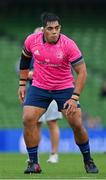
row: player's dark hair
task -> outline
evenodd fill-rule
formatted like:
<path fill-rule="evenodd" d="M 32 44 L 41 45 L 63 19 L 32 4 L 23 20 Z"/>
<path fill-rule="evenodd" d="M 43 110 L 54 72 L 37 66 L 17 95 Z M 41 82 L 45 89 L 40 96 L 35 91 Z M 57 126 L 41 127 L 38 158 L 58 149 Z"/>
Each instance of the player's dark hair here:
<path fill-rule="evenodd" d="M 44 12 L 45 13 L 41 14 L 41 19 L 42 25 L 44 28 L 47 24 L 47 22 L 59 21 L 58 22 L 60 25 L 61 23 L 60 22 L 60 18 L 55 14 L 54 13 L 50 13 Z"/>

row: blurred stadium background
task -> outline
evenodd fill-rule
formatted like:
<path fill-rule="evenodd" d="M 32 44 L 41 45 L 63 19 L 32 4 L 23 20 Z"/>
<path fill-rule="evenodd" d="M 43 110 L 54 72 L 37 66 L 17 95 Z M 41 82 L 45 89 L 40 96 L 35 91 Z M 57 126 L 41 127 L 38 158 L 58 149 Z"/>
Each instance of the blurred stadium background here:
<path fill-rule="evenodd" d="M 76 41 L 82 51 L 84 55 L 87 66 L 88 72 L 88 78 L 86 86 L 84 91 L 81 96 L 81 104 L 83 112 L 88 115 L 88 120 L 87 125 L 86 123 L 86 119 L 84 119 L 84 123 L 86 124 L 91 139 L 92 150 L 95 152 L 104 152 L 106 149 L 106 123 L 105 119 L 106 113 L 106 97 L 101 98 L 101 88 L 104 81 L 106 81 L 106 49 L 105 45 L 106 37 L 106 1 L 92 0 L 56 0 L 52 1 L 46 0 L 7 0 L 3 1 L 0 1 L 0 69 L 0 136 L 0 152 L 17 152 L 21 151 L 20 145 L 20 141 L 22 134 L 22 123 L 21 119 L 22 109 L 18 101 L 17 93 L 18 87 L 18 76 L 16 72 L 16 64 L 19 59 L 22 47 L 22 43 L 26 36 L 32 32 L 36 27 L 41 25 L 40 22 L 40 14 L 45 11 L 53 12 L 58 14 L 62 21 L 62 32 L 64 33 Z M 60 149 L 60 151 L 65 152 L 70 152 L 68 151 L 76 152 L 78 151 L 75 146 L 74 141 L 70 141 L 69 137 L 73 139 L 71 129 L 67 129 L 68 127 L 67 122 L 63 119 L 59 121 L 59 125 L 61 129 L 61 147 L 68 147 L 65 149 Z M 43 136 L 42 141 L 41 152 L 46 151 L 48 152 L 50 147 L 46 144 L 50 145 L 49 138 L 49 133 L 45 124 L 42 130 Z M 66 146 L 64 146 L 63 139 L 65 139 Z M 67 143 L 71 142 L 71 144 Z"/>

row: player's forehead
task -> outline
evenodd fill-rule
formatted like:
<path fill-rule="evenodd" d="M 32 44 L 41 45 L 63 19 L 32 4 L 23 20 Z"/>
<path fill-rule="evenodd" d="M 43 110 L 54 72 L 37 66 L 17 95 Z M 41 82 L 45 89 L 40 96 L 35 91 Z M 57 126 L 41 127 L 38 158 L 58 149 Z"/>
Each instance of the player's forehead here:
<path fill-rule="evenodd" d="M 48 21 L 46 25 L 46 29 L 48 27 L 53 27 L 53 28 L 60 25 L 58 21 Z"/>

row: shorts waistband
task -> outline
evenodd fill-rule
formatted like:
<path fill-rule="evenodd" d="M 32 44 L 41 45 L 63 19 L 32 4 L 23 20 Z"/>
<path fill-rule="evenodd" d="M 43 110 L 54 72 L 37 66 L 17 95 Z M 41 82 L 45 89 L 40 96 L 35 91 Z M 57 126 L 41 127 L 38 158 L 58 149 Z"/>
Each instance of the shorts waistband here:
<path fill-rule="evenodd" d="M 43 89 L 35 86 L 31 86 L 34 87 L 40 90 L 51 93 L 60 92 L 64 91 L 73 90 L 74 88 L 73 87 L 71 88 L 72 87 L 69 88 L 57 90 L 51 90 Z"/>

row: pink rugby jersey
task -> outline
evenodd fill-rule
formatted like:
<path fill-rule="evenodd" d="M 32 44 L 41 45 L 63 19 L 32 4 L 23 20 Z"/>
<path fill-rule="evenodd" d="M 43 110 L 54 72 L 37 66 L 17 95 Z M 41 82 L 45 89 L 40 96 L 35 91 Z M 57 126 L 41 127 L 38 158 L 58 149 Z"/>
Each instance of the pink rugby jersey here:
<path fill-rule="evenodd" d="M 57 42 L 54 44 L 49 43 L 44 41 L 43 34 L 42 32 L 37 34 L 32 34 L 27 37 L 25 41 L 25 49 L 27 50 L 27 54 L 32 55 L 32 56 L 34 59 L 34 69 L 33 80 L 32 85 L 43 89 L 50 90 L 58 90 L 74 87 L 74 80 L 73 75 L 71 70 L 74 65 L 79 63 L 82 61 L 83 61 L 82 55 L 79 49 L 73 40 L 62 34 L 60 34 L 60 36 Z"/>

